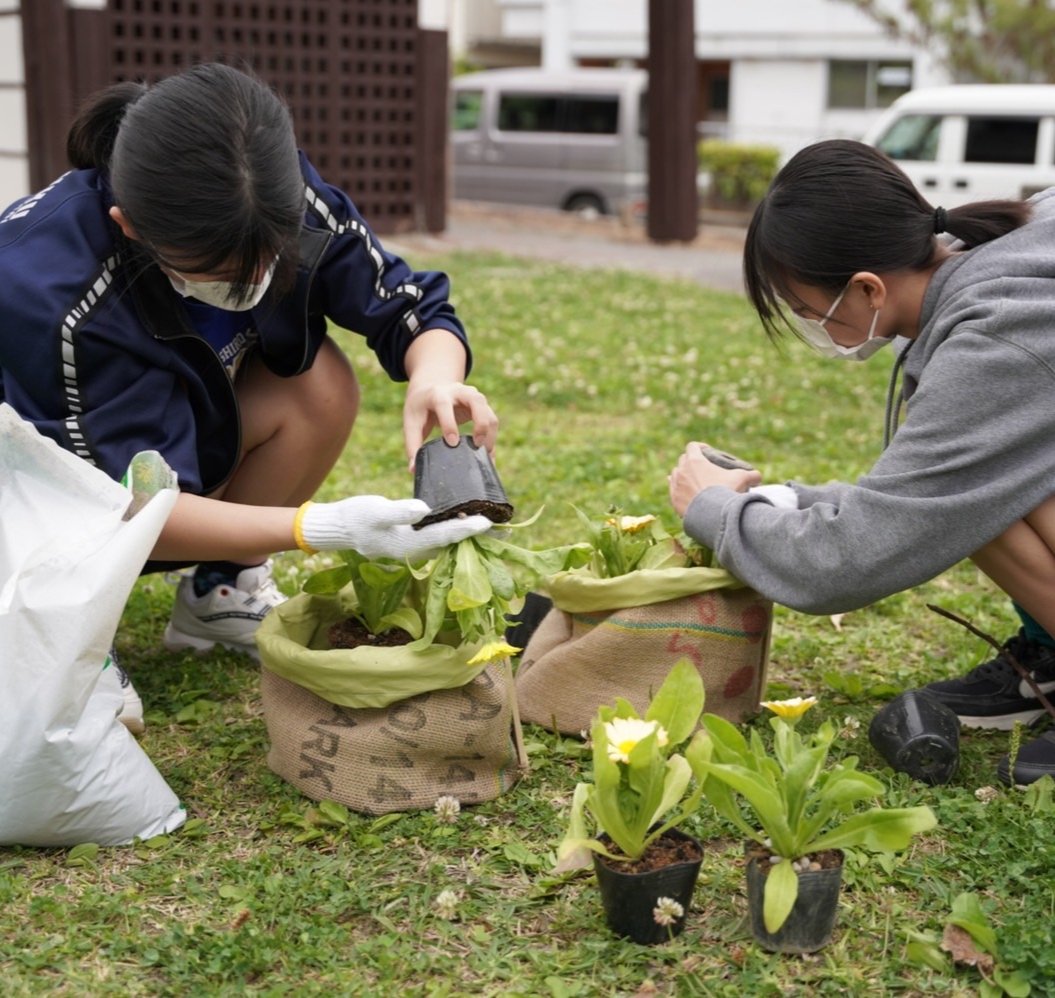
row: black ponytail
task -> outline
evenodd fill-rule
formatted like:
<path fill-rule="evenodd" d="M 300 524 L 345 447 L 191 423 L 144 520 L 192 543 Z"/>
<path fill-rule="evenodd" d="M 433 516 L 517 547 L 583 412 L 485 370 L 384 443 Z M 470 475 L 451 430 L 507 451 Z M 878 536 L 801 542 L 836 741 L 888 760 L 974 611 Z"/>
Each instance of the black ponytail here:
<path fill-rule="evenodd" d="M 67 135 L 67 157 L 74 169 L 92 169 L 107 170 L 120 124 L 128 107 L 139 99 L 148 90 L 144 84 L 132 82 L 122 82 L 107 88 L 86 99 L 81 105 Z"/>
<path fill-rule="evenodd" d="M 1030 205 L 1021 201 L 984 201 L 945 210 L 931 206 L 892 159 L 867 144 L 848 140 L 830 140 L 810 145 L 792 157 L 777 175 L 750 221 L 744 248 L 744 279 L 746 291 L 771 339 L 783 332 L 787 319 L 783 303 L 792 299 L 791 283 L 827 290 L 834 297 L 859 270 L 882 274 L 904 269 L 921 270 L 932 264 L 939 247 L 935 231 L 945 231 L 971 248 L 1015 230 L 1029 219 Z"/>
<path fill-rule="evenodd" d="M 963 243 L 965 248 L 972 248 L 1004 235 L 1025 223 L 1030 215 L 1030 207 L 1026 202 L 1013 200 L 989 200 L 969 204 L 947 210 L 945 230 Z"/>

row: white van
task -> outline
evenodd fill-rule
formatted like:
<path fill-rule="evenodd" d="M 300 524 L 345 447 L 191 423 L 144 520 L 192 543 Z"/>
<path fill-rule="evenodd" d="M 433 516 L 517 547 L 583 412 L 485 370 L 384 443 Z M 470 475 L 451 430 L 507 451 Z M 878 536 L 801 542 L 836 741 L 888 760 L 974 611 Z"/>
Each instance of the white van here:
<path fill-rule="evenodd" d="M 457 77 L 452 81 L 453 99 L 451 144 L 453 153 L 453 196 L 457 198 L 552 207 L 587 215 L 635 213 L 643 208 L 647 192 L 646 71 L 630 69 L 577 69 L 556 72 L 535 68 L 486 70 Z"/>
<path fill-rule="evenodd" d="M 947 208 L 988 198 L 1023 198 L 1055 184 L 1055 85 L 1000 85 L 966 84 L 912 90 L 893 102 L 863 138 L 896 160 L 931 204 Z"/>

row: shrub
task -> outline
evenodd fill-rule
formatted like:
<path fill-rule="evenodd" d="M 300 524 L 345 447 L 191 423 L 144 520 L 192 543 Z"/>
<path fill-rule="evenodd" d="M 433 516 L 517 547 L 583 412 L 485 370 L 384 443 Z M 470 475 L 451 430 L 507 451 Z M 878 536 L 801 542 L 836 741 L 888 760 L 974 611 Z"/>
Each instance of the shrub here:
<path fill-rule="evenodd" d="M 763 197 L 777 171 L 780 153 L 776 147 L 732 143 L 714 138 L 700 141 L 697 148 L 699 168 L 711 176 L 711 199 L 716 202 L 739 206 L 753 205 Z"/>

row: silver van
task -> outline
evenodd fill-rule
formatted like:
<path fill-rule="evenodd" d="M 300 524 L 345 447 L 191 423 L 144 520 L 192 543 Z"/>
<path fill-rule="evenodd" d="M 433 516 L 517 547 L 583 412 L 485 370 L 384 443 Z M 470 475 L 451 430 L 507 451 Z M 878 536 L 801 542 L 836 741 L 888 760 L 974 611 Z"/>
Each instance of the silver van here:
<path fill-rule="evenodd" d="M 556 72 L 535 68 L 489 70 L 458 76 L 452 82 L 453 99 L 452 122 L 453 194 L 456 198 L 551 207 L 577 212 L 586 216 L 642 212 L 647 194 L 647 145 L 645 111 L 647 72 L 633 69 L 578 69 Z"/>
<path fill-rule="evenodd" d="M 948 208 L 972 201 L 994 198 L 1022 198 L 1055 185 L 1055 85 L 969 84 L 916 89 L 901 96 L 886 110 L 863 138 L 895 160 L 931 204 Z"/>

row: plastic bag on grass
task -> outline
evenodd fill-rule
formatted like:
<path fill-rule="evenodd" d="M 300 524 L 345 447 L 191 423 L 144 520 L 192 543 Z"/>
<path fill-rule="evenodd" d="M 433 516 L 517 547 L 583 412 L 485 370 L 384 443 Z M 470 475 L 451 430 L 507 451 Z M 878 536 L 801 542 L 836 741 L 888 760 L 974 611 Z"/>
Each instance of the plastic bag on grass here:
<path fill-rule="evenodd" d="M 119 683 L 111 681 L 108 653 L 127 598 L 176 499 L 172 473 L 155 452 L 137 455 L 130 467 L 128 489 L 43 436 L 6 404 L 0 404 L 0 759 L 0 844 L 63 846 L 89 841 L 110 846 L 171 831 L 186 818 L 175 795 L 117 716 L 123 703 Z"/>

